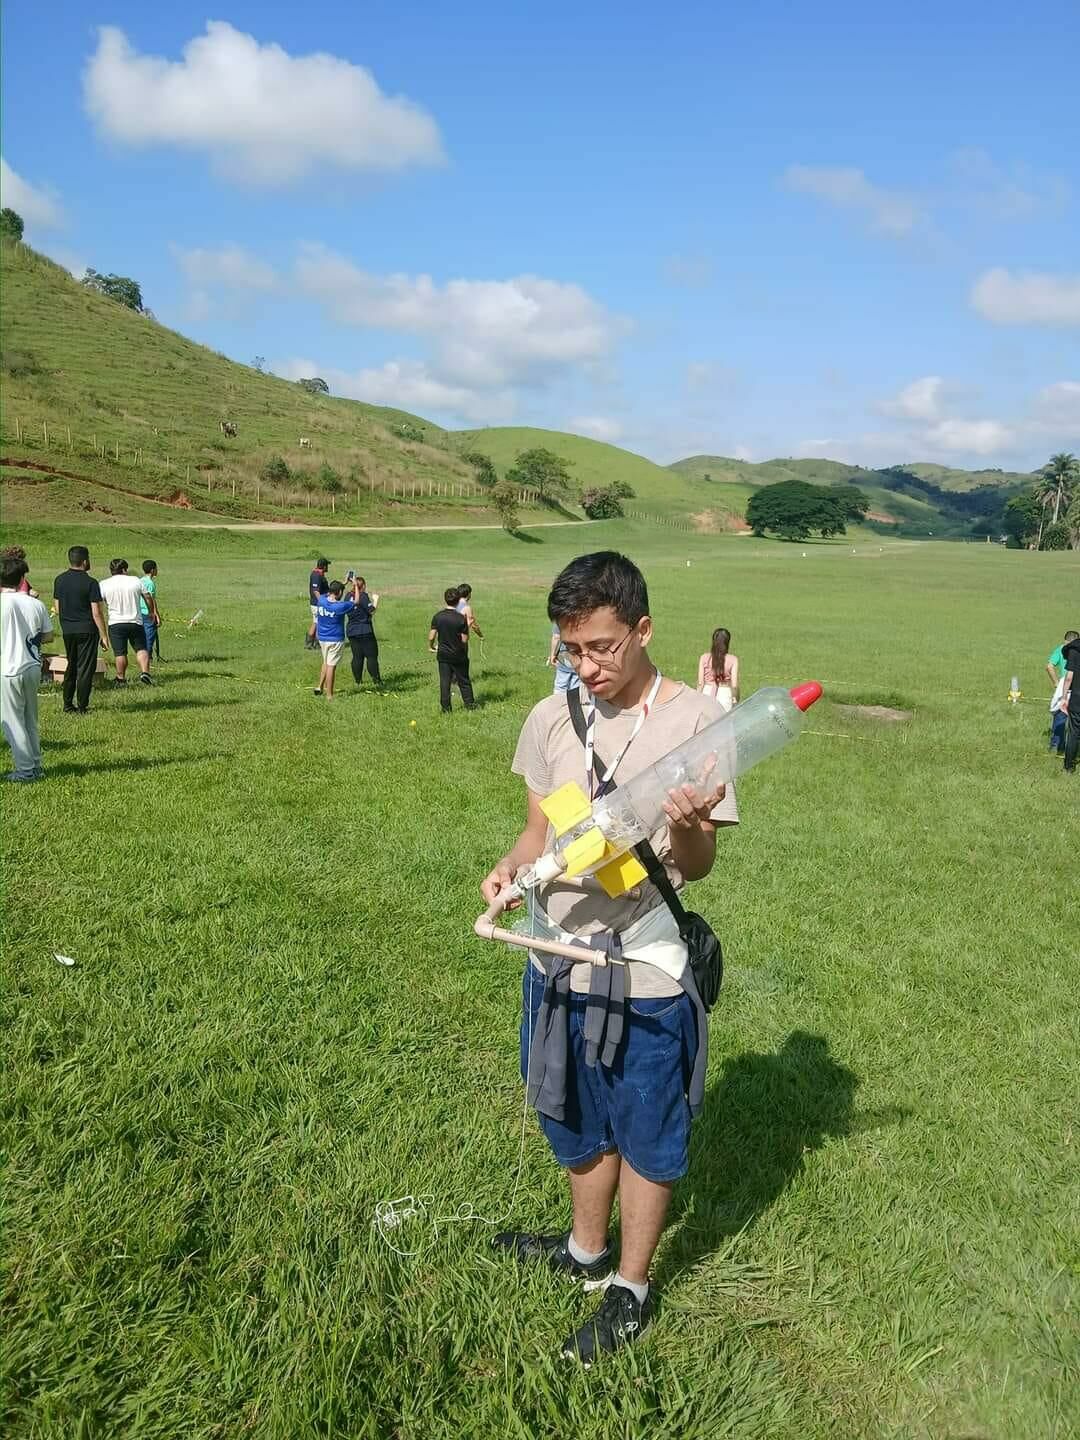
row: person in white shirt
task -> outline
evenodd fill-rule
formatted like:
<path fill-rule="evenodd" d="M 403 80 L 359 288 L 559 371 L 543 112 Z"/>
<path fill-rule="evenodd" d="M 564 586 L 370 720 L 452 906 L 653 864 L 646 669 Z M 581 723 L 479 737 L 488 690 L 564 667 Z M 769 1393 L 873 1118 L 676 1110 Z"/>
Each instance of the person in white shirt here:
<path fill-rule="evenodd" d="M 127 574 L 128 562 L 124 559 L 112 559 L 110 563 L 110 578 L 100 583 L 100 591 L 108 610 L 108 631 L 116 666 L 115 685 L 126 685 L 127 653 L 129 645 L 134 650 L 140 671 L 139 682 L 145 685 L 152 685 L 149 669 L 150 660 L 140 602 L 140 597 L 148 608 L 155 625 L 159 623 L 156 598 L 139 577 Z"/>
<path fill-rule="evenodd" d="M 51 620 L 45 607 L 39 599 L 18 592 L 18 587 L 28 571 L 25 561 L 5 558 L 0 568 L 0 650 L 2 654 L 2 672 L 0 676 L 0 716 L 4 736 L 12 752 L 14 770 L 2 778 L 24 784 L 43 778 L 43 770 L 38 721 L 38 688 L 41 677 L 41 647 L 53 637 Z"/>

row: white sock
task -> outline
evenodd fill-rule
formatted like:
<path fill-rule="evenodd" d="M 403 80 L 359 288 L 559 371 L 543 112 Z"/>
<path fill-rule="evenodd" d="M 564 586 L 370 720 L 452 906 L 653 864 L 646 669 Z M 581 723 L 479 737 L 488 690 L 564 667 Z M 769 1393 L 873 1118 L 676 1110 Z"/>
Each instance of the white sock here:
<path fill-rule="evenodd" d="M 616 1286 L 626 1289 L 633 1294 L 640 1305 L 644 1304 L 650 1289 L 649 1282 L 642 1283 L 632 1282 L 617 1272 L 611 1282 L 611 1286 Z"/>
<path fill-rule="evenodd" d="M 607 1247 L 598 1252 L 588 1252 L 576 1242 L 571 1231 L 568 1241 L 568 1251 L 570 1255 L 577 1263 L 587 1265 L 598 1261 L 606 1251 Z"/>

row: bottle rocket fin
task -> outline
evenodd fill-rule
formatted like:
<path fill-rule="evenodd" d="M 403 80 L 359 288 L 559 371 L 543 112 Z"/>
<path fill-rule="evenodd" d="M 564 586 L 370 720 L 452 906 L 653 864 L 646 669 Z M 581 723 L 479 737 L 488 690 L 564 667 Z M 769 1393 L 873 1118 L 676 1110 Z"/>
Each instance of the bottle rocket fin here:
<path fill-rule="evenodd" d="M 591 804 L 581 787 L 574 782 L 568 782 L 541 801 L 540 807 L 554 829 L 557 836 L 564 833 L 573 826 L 588 818 L 591 812 Z"/>
<path fill-rule="evenodd" d="M 600 867 L 594 872 L 596 879 L 600 882 L 609 898 L 615 898 L 647 879 L 647 872 L 645 868 L 631 852 L 624 852 Z"/>

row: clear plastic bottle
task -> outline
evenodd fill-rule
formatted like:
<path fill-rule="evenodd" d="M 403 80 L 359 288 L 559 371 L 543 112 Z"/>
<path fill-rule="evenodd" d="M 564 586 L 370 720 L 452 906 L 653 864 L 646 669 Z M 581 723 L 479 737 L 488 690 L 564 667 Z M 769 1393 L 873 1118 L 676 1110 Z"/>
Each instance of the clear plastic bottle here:
<path fill-rule="evenodd" d="M 600 830 L 615 854 L 621 854 L 661 827 L 665 820 L 664 805 L 670 790 L 688 784 L 704 794 L 735 779 L 794 739 L 801 730 L 804 712 L 823 692 L 818 682 L 806 682 L 789 691 L 780 687 L 764 687 L 656 762 L 593 804 L 591 815 L 559 836 L 551 850 L 517 875 L 516 884 L 521 891 L 553 879 L 566 868 L 565 850 L 595 826 Z"/>

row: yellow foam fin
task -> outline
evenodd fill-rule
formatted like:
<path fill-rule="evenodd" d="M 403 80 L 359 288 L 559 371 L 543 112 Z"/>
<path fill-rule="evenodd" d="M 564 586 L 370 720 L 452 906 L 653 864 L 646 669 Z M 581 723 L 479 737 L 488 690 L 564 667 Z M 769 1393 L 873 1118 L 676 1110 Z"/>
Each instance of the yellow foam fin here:
<path fill-rule="evenodd" d="M 647 878 L 647 871 L 637 858 L 630 852 L 624 852 L 597 869 L 594 874 L 610 898 L 615 898 Z"/>
<path fill-rule="evenodd" d="M 566 863 L 566 876 L 572 877 L 592 868 L 603 860 L 609 848 L 605 838 L 598 827 L 593 827 L 569 845 L 564 852 Z"/>
<path fill-rule="evenodd" d="M 540 802 L 540 807 L 558 835 L 587 818 L 591 812 L 591 805 L 581 786 L 571 780 Z"/>

